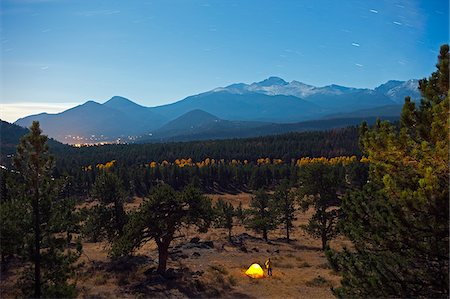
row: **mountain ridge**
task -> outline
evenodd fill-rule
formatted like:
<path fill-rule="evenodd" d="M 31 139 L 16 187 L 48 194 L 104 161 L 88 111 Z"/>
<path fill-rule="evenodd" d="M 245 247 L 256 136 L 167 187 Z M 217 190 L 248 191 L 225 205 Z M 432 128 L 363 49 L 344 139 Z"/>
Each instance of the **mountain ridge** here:
<path fill-rule="evenodd" d="M 252 84 L 238 83 L 216 88 L 196 95 L 189 96 L 173 103 L 152 107 L 147 107 L 121 96 L 114 96 L 102 104 L 91 100 L 62 112 L 55 114 L 42 113 L 18 119 L 15 124 L 28 127 L 34 119 L 41 122 L 41 127 L 52 137 L 62 142 L 74 142 L 67 136 L 81 136 L 86 137 L 103 135 L 110 139 L 153 134 L 162 134 L 165 125 L 192 111 L 200 110 L 217 118 L 218 125 L 208 121 L 210 127 L 220 130 L 236 130 L 236 126 L 245 127 L 252 122 L 261 123 L 295 123 L 325 118 L 330 116 L 348 118 L 355 112 L 359 116 L 374 116 L 374 114 L 387 112 L 390 117 L 398 108 L 377 110 L 376 107 L 393 107 L 401 103 L 407 94 L 417 101 L 420 97 L 418 89 L 418 81 L 414 79 L 406 81 L 391 80 L 372 89 L 347 87 L 335 84 L 317 87 L 297 81 L 287 82 L 281 78 L 273 76 Z M 184 128 L 178 120 L 179 125 L 170 129 L 184 132 Z M 207 130 L 204 124 L 196 129 Z M 242 123 L 226 123 L 225 121 Z"/>

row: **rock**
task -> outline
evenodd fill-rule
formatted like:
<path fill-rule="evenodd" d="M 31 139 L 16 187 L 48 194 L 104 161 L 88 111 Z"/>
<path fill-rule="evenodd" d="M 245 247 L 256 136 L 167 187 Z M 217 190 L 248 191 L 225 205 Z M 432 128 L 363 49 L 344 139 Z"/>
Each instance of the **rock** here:
<path fill-rule="evenodd" d="M 278 249 L 273 252 L 278 253 L 281 251 Z"/>
<path fill-rule="evenodd" d="M 251 249 L 253 250 L 251 251 L 258 252 L 259 252 L 259 249 L 255 247 Z"/>
<path fill-rule="evenodd" d="M 247 253 L 248 251 L 246 247 L 245 246 L 241 246 L 239 249 L 243 252 Z"/>
<path fill-rule="evenodd" d="M 204 241 L 203 244 L 210 248 L 214 248 L 214 242 L 212 241 Z"/>
<path fill-rule="evenodd" d="M 191 255 L 194 257 L 200 257 L 201 256 L 199 252 L 195 252 Z"/>
<path fill-rule="evenodd" d="M 196 244 L 199 243 L 200 239 L 199 237 L 193 237 L 190 241 L 190 243 Z"/>

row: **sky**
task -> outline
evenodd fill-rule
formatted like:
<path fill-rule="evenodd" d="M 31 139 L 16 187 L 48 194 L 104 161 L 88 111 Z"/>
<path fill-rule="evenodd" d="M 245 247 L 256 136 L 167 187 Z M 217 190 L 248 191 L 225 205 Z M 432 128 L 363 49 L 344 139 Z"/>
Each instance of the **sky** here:
<path fill-rule="evenodd" d="M 115 95 L 123 96 L 145 106 L 154 106 L 173 102 L 191 95 L 239 82 L 248 83 L 260 81 L 270 76 L 278 76 L 288 81 L 294 80 L 317 86 L 336 84 L 354 87 L 373 88 L 391 79 L 401 80 L 428 77 L 434 69 L 440 45 L 449 41 L 449 5 L 447 0 L 367 0 L 361 1 L 339 0 L 282 0 L 156 0 L 152 1 L 80 0 L 0 0 L 1 36 L 0 118 L 9 121 L 31 114 L 43 112 L 55 113 L 89 100 L 104 102 Z"/>

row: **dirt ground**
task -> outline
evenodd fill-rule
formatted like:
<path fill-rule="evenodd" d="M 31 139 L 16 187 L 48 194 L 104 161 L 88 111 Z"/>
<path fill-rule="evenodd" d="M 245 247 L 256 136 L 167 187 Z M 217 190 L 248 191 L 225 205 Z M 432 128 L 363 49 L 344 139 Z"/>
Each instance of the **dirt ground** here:
<path fill-rule="evenodd" d="M 201 298 L 223 297 L 228 298 L 334 298 L 330 287 L 339 285 L 340 277 L 329 268 L 326 258 L 320 247 L 320 240 L 311 238 L 298 227 L 302 224 L 306 224 L 313 211 L 302 213 L 298 212 L 294 230 L 291 235 L 292 241 L 287 244 L 282 228 L 269 233 L 269 242 L 265 242 L 260 235 L 247 229 L 238 222 L 233 229 L 233 242 L 229 242 L 226 229 L 211 228 L 207 233 L 201 234 L 192 230 L 180 232 L 181 237 L 174 241 L 170 250 L 171 254 L 168 263 L 168 274 L 165 279 L 155 273 L 158 257 L 155 244 L 151 242 L 145 245 L 133 257 L 112 262 L 108 257 L 107 248 L 104 243 L 84 243 L 80 270 L 76 279 L 80 298 L 184 298 L 188 297 Z M 259 263 L 262 267 L 269 256 L 273 263 L 273 276 L 260 279 L 252 279 L 243 273 L 253 263 Z M 12 284 L 16 277 L 13 272 L 1 279 L 1 298 L 14 297 L 17 291 Z M 247 208 L 252 195 L 244 193 L 234 195 L 208 195 L 215 201 L 220 197 L 236 206 L 241 202 Z M 339 237 L 330 244 L 332 248 L 340 248 L 349 243 Z M 142 200 L 137 199 L 126 208 L 135 209 Z"/>

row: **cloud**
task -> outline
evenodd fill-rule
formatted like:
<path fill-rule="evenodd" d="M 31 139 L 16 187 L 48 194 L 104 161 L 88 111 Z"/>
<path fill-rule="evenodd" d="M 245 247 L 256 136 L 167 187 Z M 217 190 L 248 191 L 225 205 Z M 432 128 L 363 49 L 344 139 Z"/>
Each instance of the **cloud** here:
<path fill-rule="evenodd" d="M 373 13 L 378 14 L 378 11 L 374 9 L 370 9 L 369 11 Z"/>
<path fill-rule="evenodd" d="M 360 44 L 358 43 L 352 43 L 352 46 L 359 47 L 360 47 Z"/>
<path fill-rule="evenodd" d="M 20 118 L 30 115 L 46 112 L 49 113 L 58 113 L 68 109 L 80 104 L 78 103 L 65 103 L 27 102 L 20 103 L 0 103 L 0 117 L 1 119 L 9 122 L 13 122 Z"/>
<path fill-rule="evenodd" d="M 392 23 L 400 26 L 403 25 L 401 22 L 396 21 L 395 21 Z"/>
<path fill-rule="evenodd" d="M 359 67 L 363 67 L 363 65 L 358 63 L 355 63 L 355 65 Z"/>

